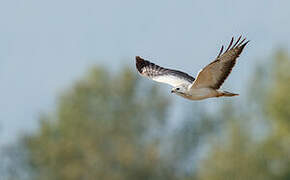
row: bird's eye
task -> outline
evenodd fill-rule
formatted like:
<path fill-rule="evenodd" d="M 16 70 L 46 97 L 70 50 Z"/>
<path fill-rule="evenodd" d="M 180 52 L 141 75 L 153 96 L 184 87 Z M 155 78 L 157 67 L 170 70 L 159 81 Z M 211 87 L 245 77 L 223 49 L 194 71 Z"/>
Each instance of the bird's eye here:
<path fill-rule="evenodd" d="M 180 88 L 176 88 L 177 91 L 181 89 Z"/>

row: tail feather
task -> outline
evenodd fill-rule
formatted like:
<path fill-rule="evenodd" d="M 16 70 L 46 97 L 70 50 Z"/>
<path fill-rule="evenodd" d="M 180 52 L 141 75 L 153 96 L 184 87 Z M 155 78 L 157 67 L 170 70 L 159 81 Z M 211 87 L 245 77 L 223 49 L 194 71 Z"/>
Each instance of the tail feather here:
<path fill-rule="evenodd" d="M 219 91 L 219 93 L 218 97 L 225 96 L 227 97 L 238 96 L 239 94 L 229 92 L 225 91 Z"/>

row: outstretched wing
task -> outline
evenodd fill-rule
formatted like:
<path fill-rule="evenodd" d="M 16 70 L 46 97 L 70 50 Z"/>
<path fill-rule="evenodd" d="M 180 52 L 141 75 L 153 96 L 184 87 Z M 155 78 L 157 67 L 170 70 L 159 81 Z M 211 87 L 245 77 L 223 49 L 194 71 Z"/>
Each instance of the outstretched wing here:
<path fill-rule="evenodd" d="M 187 84 L 189 85 L 193 83 L 195 79 L 189 75 L 183 72 L 176 70 L 169 69 L 161 67 L 155 64 L 141 58 L 142 57 L 136 56 L 136 67 L 139 73 L 144 76 L 149 78 L 155 81 L 169 84 L 174 87 L 178 86 L 182 84 Z"/>
<path fill-rule="evenodd" d="M 238 58 L 242 51 L 249 41 L 245 42 L 246 38 L 241 41 L 241 35 L 232 47 L 232 45 L 234 41 L 234 38 L 232 38 L 230 43 L 228 47 L 224 53 L 223 52 L 223 45 L 216 59 L 205 67 L 198 73 L 197 77 L 192 86 L 194 88 L 200 88 L 207 87 L 215 89 L 219 89 L 225 80 L 229 75 L 236 62 L 237 57 Z"/>

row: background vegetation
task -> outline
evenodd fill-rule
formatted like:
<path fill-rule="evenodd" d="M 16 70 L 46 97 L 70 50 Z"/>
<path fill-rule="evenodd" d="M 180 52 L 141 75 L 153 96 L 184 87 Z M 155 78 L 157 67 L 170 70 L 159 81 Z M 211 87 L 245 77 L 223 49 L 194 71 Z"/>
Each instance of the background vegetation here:
<path fill-rule="evenodd" d="M 90 180 L 101 179 L 105 180 L 150 179 L 192 179 L 199 180 L 252 179 L 258 180 L 277 179 L 286 180 L 290 179 L 290 57 L 286 52 L 279 51 L 265 63 L 257 67 L 255 73 L 249 81 L 248 95 L 243 104 L 235 104 L 234 98 L 230 103 L 225 103 L 214 113 L 209 113 L 203 104 L 192 106 L 184 110 L 188 115 L 180 119 L 180 125 L 174 130 L 168 128 L 169 112 L 172 105 L 167 96 L 160 89 L 137 78 L 136 73 L 127 68 L 124 68 L 114 75 L 103 67 L 92 68 L 89 73 L 60 95 L 55 111 L 42 114 L 39 120 L 39 128 L 34 134 L 27 134 L 19 139 L 18 143 L 1 149 L 0 178 L 9 180 L 20 179 L 59 180 Z"/>

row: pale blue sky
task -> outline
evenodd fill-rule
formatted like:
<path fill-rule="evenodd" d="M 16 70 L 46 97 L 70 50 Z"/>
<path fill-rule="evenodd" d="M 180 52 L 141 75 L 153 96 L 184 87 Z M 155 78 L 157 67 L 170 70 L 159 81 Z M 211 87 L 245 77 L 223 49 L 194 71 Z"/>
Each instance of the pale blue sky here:
<path fill-rule="evenodd" d="M 222 44 L 227 44 L 232 36 L 244 35 L 251 41 L 241 57 L 231 76 L 224 86 L 236 92 L 241 92 L 245 86 L 253 65 L 272 54 L 279 46 L 289 50 L 290 46 L 290 0 L 275 1 L 271 0 L 245 0 L 241 1 L 225 0 L 214 1 L 210 0 L 197 1 L 191 0 L 178 1 L 174 0 L 162 1 L 149 0 L 145 1 L 128 0 L 116 1 L 111 0 L 103 1 L 84 0 L 80 1 L 68 0 L 51 0 L 47 1 L 35 0 L 10 0 L 0 2 L 0 93 L 0 144 L 13 141 L 17 134 L 36 128 L 38 113 L 51 110 L 59 93 L 72 84 L 74 80 L 82 76 L 89 66 L 96 64 L 103 64 L 115 70 L 122 64 L 128 64 L 134 69 L 134 58 L 137 54 L 166 67 L 173 67 L 194 74 L 201 68 L 212 60 L 217 54 Z M 182 105 L 187 106 L 191 102 L 187 101 Z M 180 97 L 171 96 L 174 100 Z"/>

